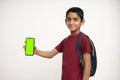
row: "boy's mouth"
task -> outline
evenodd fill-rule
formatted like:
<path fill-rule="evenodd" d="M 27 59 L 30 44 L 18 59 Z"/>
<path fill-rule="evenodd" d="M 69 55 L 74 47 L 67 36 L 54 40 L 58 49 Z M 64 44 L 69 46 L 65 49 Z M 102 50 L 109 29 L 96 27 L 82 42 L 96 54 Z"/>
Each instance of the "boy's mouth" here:
<path fill-rule="evenodd" d="M 77 26 L 74 25 L 70 25 L 69 28 L 73 28 Z"/>

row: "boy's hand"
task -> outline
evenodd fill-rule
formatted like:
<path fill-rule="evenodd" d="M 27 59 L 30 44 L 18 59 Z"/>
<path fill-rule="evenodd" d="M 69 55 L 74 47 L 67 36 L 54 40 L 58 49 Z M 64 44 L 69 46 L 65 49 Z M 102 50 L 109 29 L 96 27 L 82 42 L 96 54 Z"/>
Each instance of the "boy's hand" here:
<path fill-rule="evenodd" d="M 38 50 L 36 46 L 34 46 L 34 54 L 37 54 L 39 50 Z M 25 52 L 26 46 L 27 45 L 23 45 L 23 48 Z"/>
<path fill-rule="evenodd" d="M 25 50 L 26 46 L 27 45 L 23 45 L 23 49 Z M 23 42 L 26 43 L 26 41 Z"/>
<path fill-rule="evenodd" d="M 34 48 L 34 54 L 37 54 L 39 51 L 35 45 Z"/>

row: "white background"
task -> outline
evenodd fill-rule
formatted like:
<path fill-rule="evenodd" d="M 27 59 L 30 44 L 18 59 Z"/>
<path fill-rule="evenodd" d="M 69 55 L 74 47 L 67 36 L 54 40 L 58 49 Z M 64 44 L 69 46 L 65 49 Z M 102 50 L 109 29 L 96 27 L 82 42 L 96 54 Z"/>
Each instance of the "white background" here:
<path fill-rule="evenodd" d="M 120 70 L 120 64 L 119 60 L 120 56 L 119 44 L 120 46 L 119 40 L 120 42 L 119 34 L 120 18 L 119 13 L 120 15 L 120 1 L 118 0 L 0 0 L 0 80 L 61 80 L 62 54 L 57 54 L 54 58 L 50 59 L 43 58 L 35 55 L 35 56 L 28 57 L 30 56 L 25 56 L 25 53 L 22 47 L 24 43 L 26 37 L 35 37 L 36 42 L 35 43 L 38 48 L 42 50 L 50 50 L 54 48 L 62 39 L 69 35 L 69 31 L 66 26 L 64 21 L 65 19 L 65 14 L 67 10 L 71 7 L 76 6 L 80 7 L 84 10 L 85 14 L 85 18 L 86 22 L 84 26 L 82 26 L 81 31 L 89 35 L 92 39 L 93 40 L 97 50 L 98 64 L 96 75 L 89 80 L 120 80 L 119 72 Z"/>

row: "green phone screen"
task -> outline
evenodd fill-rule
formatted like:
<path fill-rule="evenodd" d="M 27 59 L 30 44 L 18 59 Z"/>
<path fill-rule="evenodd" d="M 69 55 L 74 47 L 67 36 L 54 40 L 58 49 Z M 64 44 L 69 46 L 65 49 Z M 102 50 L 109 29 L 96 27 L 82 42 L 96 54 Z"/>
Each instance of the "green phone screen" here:
<path fill-rule="evenodd" d="M 26 45 L 25 54 L 28 56 L 33 56 L 34 54 L 34 47 L 35 39 L 33 38 L 26 38 Z"/>

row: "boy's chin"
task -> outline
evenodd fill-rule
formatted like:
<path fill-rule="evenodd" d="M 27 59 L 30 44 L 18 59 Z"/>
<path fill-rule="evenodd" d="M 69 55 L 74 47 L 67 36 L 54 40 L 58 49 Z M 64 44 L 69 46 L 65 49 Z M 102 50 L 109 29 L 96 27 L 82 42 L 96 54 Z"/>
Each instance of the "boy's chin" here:
<path fill-rule="evenodd" d="M 75 32 L 77 30 L 71 29 L 70 30 L 71 32 Z"/>
<path fill-rule="evenodd" d="M 77 30 L 70 30 L 71 33 L 76 33 L 80 31 Z"/>

